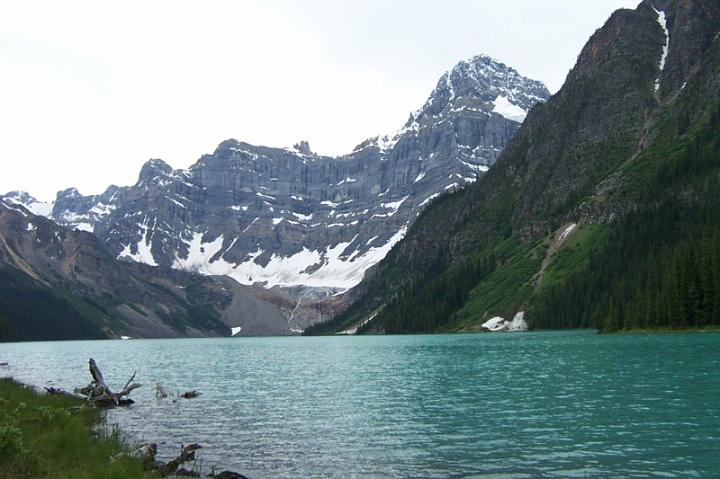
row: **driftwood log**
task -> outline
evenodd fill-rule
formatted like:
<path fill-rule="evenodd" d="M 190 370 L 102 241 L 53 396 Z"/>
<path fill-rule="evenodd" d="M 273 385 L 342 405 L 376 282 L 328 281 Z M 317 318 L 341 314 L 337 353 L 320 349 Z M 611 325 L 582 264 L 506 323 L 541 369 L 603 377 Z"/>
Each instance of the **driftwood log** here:
<path fill-rule="evenodd" d="M 111 390 L 106 384 L 102 374 L 94 359 L 92 357 L 89 361 L 89 368 L 93 381 L 83 388 L 76 388 L 74 392 L 85 397 L 96 406 L 105 407 L 109 407 L 121 405 L 129 405 L 135 402 L 127 397 L 133 390 L 141 387 L 141 384 L 133 382 L 137 373 L 134 373 L 126 383 L 121 391 L 116 393 Z"/>
<path fill-rule="evenodd" d="M 203 447 L 198 444 L 191 444 L 187 446 L 181 446 L 181 450 L 180 455 L 176 458 L 157 468 L 158 471 L 162 478 L 173 474 L 177 474 L 180 467 L 186 463 L 195 460 L 195 451 L 200 449 Z M 187 471 L 184 472 L 187 476 Z"/>
<path fill-rule="evenodd" d="M 164 387 L 162 383 L 158 382 L 156 382 L 156 398 L 161 399 L 167 398 L 170 395 Z"/>
<path fill-rule="evenodd" d="M 187 399 L 198 398 L 201 394 L 198 390 L 189 390 L 182 393 L 177 394 L 171 391 L 168 391 L 162 383 L 158 382 L 156 384 L 156 398 L 160 399 L 164 399 L 170 397 L 176 397 Z"/>
<path fill-rule="evenodd" d="M 250 479 L 245 476 L 239 473 L 231 471 L 223 471 L 219 473 L 211 473 L 208 477 L 219 479 Z"/>
<path fill-rule="evenodd" d="M 85 399 L 85 396 L 71 392 L 66 391 L 60 388 L 52 387 L 45 387 L 46 394 L 51 395 L 55 395 L 73 398 L 76 399 Z"/>
<path fill-rule="evenodd" d="M 139 459 L 142 463 L 145 471 L 154 471 L 161 477 L 201 477 L 201 473 L 195 470 L 195 466 L 191 469 L 185 469 L 183 465 L 196 459 L 195 452 L 203 447 L 198 444 L 191 444 L 187 446 L 181 445 L 180 455 L 168 462 L 163 462 L 156 459 L 158 451 L 157 443 L 146 443 L 140 445 L 137 449 L 130 453 L 120 453 L 111 457 L 112 463 L 122 457 L 131 457 Z M 217 472 L 214 466 L 207 477 L 222 479 L 250 479 L 239 473 L 232 471 L 227 471 Z"/>
<path fill-rule="evenodd" d="M 156 461 L 157 450 L 157 446 L 154 442 L 150 444 L 142 444 L 133 451 L 131 452 L 121 452 L 110 457 L 112 463 L 124 457 L 130 457 L 138 459 L 143 463 L 143 469 L 148 471 L 157 469 L 155 468 L 160 466 Z"/>

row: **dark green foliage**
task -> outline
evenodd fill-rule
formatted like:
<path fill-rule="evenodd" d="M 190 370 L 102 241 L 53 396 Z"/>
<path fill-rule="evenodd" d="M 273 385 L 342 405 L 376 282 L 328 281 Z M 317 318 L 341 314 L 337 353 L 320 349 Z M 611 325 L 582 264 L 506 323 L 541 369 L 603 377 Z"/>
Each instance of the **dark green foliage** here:
<path fill-rule="evenodd" d="M 0 313 L 0 341 L 14 341 L 16 338 L 16 333 L 15 329 L 11 323 Z"/>
<path fill-rule="evenodd" d="M 208 305 L 190 305 L 188 308 L 188 315 L 192 324 L 196 327 L 212 331 L 213 330 L 221 334 L 225 335 L 229 334 L 229 327 L 222 322 L 220 314 L 217 311 L 212 305 Z"/>
<path fill-rule="evenodd" d="M 514 237 L 503 242 L 496 248 L 497 266 L 487 277 L 482 279 L 472 290 L 466 303 L 450 320 L 444 330 L 472 330 L 491 317 L 498 316 L 511 318 L 532 295 L 534 288 L 533 277 L 540 267 L 546 251 L 546 244 L 523 244 Z"/>
<path fill-rule="evenodd" d="M 544 328 L 588 327 L 593 325 L 602 331 L 615 331 L 624 329 L 671 328 L 699 328 L 720 324 L 720 296 L 717 289 L 720 282 L 720 189 L 717 181 L 701 199 L 688 203 L 671 202 L 658 207 L 631 214 L 613 229 L 605 243 L 592 252 L 587 266 L 562 282 L 548 287 L 535 301 L 530 314 L 534 327 Z"/>
<path fill-rule="evenodd" d="M 192 327 L 210 331 L 214 331 L 222 335 L 229 335 L 229 327 L 222 322 L 220 315 L 212 305 L 201 305 L 189 304 L 186 310 L 178 310 L 170 312 L 169 314 L 162 311 L 157 311 L 158 316 L 167 324 L 181 333 L 186 333 L 188 329 Z"/>
<path fill-rule="evenodd" d="M 414 282 L 400 292 L 379 314 L 375 323 L 366 325 L 366 327 L 380 327 L 388 334 L 413 333 L 425 333 L 435 331 L 446 323 L 450 317 L 464 305 L 473 286 L 492 272 L 496 266 L 495 256 L 491 254 L 464 263 L 460 266 L 451 270 L 434 272 L 424 280 Z"/>
<path fill-rule="evenodd" d="M 530 316 L 534 327 L 549 328 L 595 326 L 604 331 L 652 328 L 699 328 L 720 324 L 720 218 L 720 106 L 715 105 L 685 142 L 674 141 L 671 153 L 667 147 L 656 149 L 638 161 L 640 167 L 647 166 L 653 174 L 645 174 L 643 188 L 639 190 L 636 210 L 613 226 L 607 240 L 593 248 L 586 264 L 563 282 L 546 288 L 536 299 Z"/>
<path fill-rule="evenodd" d="M 35 283 L 32 279 L 13 267 L 0 267 L 0 337 L 0 341 L 88 339 L 97 339 L 105 337 L 101 328 L 102 315 L 87 304 L 83 312 L 62 295 Z M 12 322 L 3 318 L 13 318 Z"/>
<path fill-rule="evenodd" d="M 177 311 L 173 311 L 169 313 L 165 313 L 164 311 L 156 311 L 157 314 L 163 322 L 181 333 L 186 333 L 189 326 L 190 326 L 188 317 L 184 314 Z"/>

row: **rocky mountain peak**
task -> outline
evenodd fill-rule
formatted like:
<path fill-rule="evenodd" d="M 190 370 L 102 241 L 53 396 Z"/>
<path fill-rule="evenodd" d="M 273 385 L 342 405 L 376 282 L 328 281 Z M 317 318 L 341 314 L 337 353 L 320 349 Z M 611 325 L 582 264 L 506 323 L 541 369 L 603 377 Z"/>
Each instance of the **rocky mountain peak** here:
<path fill-rule="evenodd" d="M 40 201 L 25 191 L 15 190 L 7 193 L 2 197 L 7 203 L 15 205 L 21 205 L 29 211 L 36 215 L 48 217 L 51 215 L 53 204 L 51 203 Z"/>
<path fill-rule="evenodd" d="M 408 122 L 406 128 L 414 122 L 418 122 L 469 107 L 469 103 L 483 111 L 497 113 L 513 121 L 521 123 L 534 104 L 549 98 L 550 93 L 542 83 L 522 76 L 514 69 L 486 55 L 479 55 L 458 63 L 442 76 L 422 109 L 415 113 Z"/>
<path fill-rule="evenodd" d="M 56 196 L 57 199 L 62 199 L 80 197 L 81 195 L 78 189 L 74 187 L 70 187 L 65 189 L 58 192 Z"/>
<path fill-rule="evenodd" d="M 303 140 L 293 145 L 293 148 L 299 152 L 300 153 L 306 155 L 312 155 L 314 154 L 311 149 L 308 141 Z"/>
<path fill-rule="evenodd" d="M 27 192 L 19 190 L 15 190 L 7 193 L 3 196 L 4 199 L 16 204 L 26 204 L 33 203 L 37 201 L 34 197 Z"/>
<path fill-rule="evenodd" d="M 173 170 L 171 166 L 164 161 L 160 159 L 150 159 L 142 167 L 139 175 L 138 182 L 141 182 L 153 179 L 160 175 L 166 175 L 170 174 Z"/>

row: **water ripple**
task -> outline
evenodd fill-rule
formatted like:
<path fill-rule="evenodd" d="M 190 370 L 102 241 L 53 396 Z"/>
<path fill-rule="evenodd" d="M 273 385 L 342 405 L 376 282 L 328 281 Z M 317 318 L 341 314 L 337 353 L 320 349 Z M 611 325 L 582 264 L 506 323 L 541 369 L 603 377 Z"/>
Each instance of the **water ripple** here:
<path fill-rule="evenodd" d="M 11 363 L 10 373 L 28 382 L 69 388 L 87 383 L 86 360 L 94 356 L 111 384 L 121 385 L 134 369 L 146 386 L 136 391 L 134 407 L 110 411 L 108 421 L 117 423 L 135 439 L 158 441 L 164 458 L 173 455 L 180 443 L 201 442 L 203 464 L 218 464 L 257 478 L 420 478 L 709 477 L 720 472 L 720 334 L 704 334 L 601 336 L 586 332 L 551 332 L 505 335 L 307 338 L 262 338 L 32 343 L 0 345 L 0 356 Z M 194 400 L 155 400 L 153 382 L 160 381 L 173 390 L 199 389 L 203 394 Z"/>

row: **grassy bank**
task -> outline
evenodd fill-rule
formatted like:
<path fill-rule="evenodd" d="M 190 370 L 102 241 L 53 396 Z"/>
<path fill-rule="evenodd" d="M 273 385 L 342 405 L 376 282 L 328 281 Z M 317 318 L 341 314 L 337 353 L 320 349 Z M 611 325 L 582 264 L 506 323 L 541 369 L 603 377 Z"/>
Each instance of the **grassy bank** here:
<path fill-rule="evenodd" d="M 144 471 L 139 460 L 121 456 L 115 461 L 111 457 L 130 450 L 130 445 L 122 441 L 117 433 L 98 433 L 93 429 L 100 423 L 100 412 L 96 409 L 89 407 L 82 401 L 67 397 L 43 395 L 8 378 L 1 378 L 0 383 L 0 477 L 17 478 L 35 478 L 39 477 L 58 478 L 149 478 L 158 476 Z"/>

